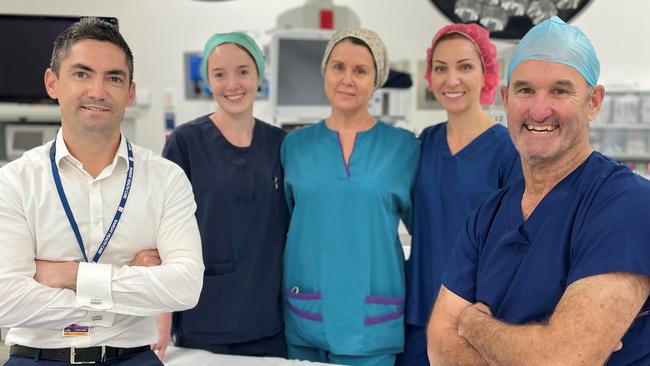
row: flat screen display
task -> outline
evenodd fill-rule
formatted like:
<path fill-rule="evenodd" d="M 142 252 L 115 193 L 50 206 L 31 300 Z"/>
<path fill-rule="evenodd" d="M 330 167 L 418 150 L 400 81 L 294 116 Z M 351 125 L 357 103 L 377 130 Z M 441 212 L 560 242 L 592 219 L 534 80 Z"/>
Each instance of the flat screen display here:
<path fill-rule="evenodd" d="M 81 17 L 26 15 L 8 15 L 0 14 L 0 42 L 0 49 L 4 51 L 0 60 L 0 102 L 41 103 L 57 103 L 48 97 L 44 86 L 44 73 L 49 65 L 54 41 L 60 34 L 72 24 L 79 21 Z M 105 20 L 117 26 L 117 18 L 101 17 Z"/>
<path fill-rule="evenodd" d="M 332 32 L 318 29 L 316 30 L 285 30 L 273 32 L 270 52 L 271 56 L 270 67 L 270 91 L 269 96 L 272 111 L 275 120 L 284 123 L 291 123 L 312 121 L 321 119 L 330 114 L 330 107 L 324 91 L 324 83 L 320 68 L 322 58 Z"/>
<path fill-rule="evenodd" d="M 281 39 L 279 43 L 279 49 L 277 106 L 302 106 L 329 105 L 324 93 L 324 83 L 320 68 L 321 62 L 328 40 L 306 39 Z"/>
<path fill-rule="evenodd" d="M 25 151 L 40 145 L 43 143 L 43 133 L 36 131 L 23 131 L 21 132 L 17 132 L 14 136 L 12 149 L 16 150 L 25 150 Z"/>

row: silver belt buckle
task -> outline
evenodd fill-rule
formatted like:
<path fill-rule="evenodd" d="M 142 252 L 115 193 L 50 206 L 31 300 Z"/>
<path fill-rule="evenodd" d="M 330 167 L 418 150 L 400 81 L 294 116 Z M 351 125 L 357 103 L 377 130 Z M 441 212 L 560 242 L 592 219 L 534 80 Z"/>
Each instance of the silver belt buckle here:
<path fill-rule="evenodd" d="M 87 364 L 94 364 L 97 362 L 95 361 L 76 361 L 76 348 L 74 347 L 70 347 L 70 364 L 74 365 Z M 101 349 L 101 358 L 100 362 L 104 362 L 106 358 L 106 346 L 102 344 Z"/>

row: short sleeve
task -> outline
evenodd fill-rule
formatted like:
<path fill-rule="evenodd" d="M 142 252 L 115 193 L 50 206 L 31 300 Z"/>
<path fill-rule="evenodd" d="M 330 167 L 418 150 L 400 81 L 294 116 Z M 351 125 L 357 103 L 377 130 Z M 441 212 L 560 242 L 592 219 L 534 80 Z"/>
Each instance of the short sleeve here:
<path fill-rule="evenodd" d="M 650 275 L 650 183 L 628 171 L 618 175 L 627 175 L 627 179 L 618 179 L 612 184 L 607 184 L 607 189 L 602 187 L 588 209 L 581 229 L 576 233 L 576 237 L 571 246 L 571 267 L 567 280 L 567 285 L 587 276 L 615 272 L 624 272 L 637 274 Z"/>

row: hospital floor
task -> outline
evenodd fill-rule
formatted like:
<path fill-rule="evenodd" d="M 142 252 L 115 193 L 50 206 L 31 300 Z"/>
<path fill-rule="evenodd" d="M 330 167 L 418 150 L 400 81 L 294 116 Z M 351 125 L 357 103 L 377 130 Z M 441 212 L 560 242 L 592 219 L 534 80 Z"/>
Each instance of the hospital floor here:
<path fill-rule="evenodd" d="M 7 361 L 9 357 L 9 348 L 3 343 L 1 344 L 0 345 L 0 364 L 3 363 Z"/>

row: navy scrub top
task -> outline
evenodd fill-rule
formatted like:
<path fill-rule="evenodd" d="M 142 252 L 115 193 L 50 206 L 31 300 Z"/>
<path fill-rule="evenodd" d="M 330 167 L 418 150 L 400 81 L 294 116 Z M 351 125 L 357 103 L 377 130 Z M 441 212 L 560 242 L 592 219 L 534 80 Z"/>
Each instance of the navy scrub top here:
<path fill-rule="evenodd" d="M 184 339 L 213 344 L 225 344 L 245 342 L 277 334 L 283 329 L 281 297 L 282 260 L 288 222 L 288 211 L 284 197 L 283 174 L 279 157 L 280 146 L 286 132 L 256 119 L 250 147 L 237 147 L 229 143 L 207 115 L 175 128 L 165 145 L 163 155 L 181 166 L 191 182 L 197 204 L 196 215 L 201 236 L 205 266 L 203 289 L 197 306 L 193 309 L 174 314 L 173 329 L 178 343 L 182 344 Z"/>
<path fill-rule="evenodd" d="M 544 321 L 549 318 L 569 284 L 588 276 L 616 272 L 650 275 L 650 182 L 632 172 L 624 165 L 613 161 L 597 152 L 593 152 L 585 162 L 559 183 L 544 197 L 526 221 L 520 210 L 525 181 L 519 180 L 486 200 L 470 218 L 456 244 L 444 278 L 444 285 L 452 292 L 472 303 L 479 301 L 487 304 L 497 319 L 516 324 Z M 650 315 L 636 319 L 622 340 L 623 349 L 613 354 L 607 365 L 650 365 Z M 648 309 L 649 305 L 647 301 L 643 308 Z"/>
<path fill-rule="evenodd" d="M 425 128 L 420 137 L 422 145 L 420 161 L 415 185 L 413 234 L 410 257 L 406 265 L 407 286 L 406 323 L 426 328 L 454 243 L 458 235 L 471 212 L 492 193 L 514 181 L 522 178 L 519 156 L 512 142 L 505 126 L 498 124 L 492 126 L 455 154 L 451 154 L 447 141 L 447 122 Z"/>

